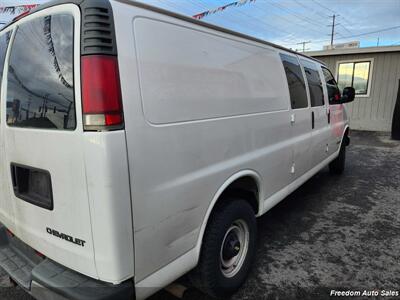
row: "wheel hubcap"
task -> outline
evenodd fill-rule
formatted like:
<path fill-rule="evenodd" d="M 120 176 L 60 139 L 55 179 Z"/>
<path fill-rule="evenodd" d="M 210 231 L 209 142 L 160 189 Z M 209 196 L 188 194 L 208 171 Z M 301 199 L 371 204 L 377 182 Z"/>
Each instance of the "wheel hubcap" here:
<path fill-rule="evenodd" d="M 234 257 L 239 253 L 240 249 L 240 242 L 237 235 L 231 231 L 226 238 L 225 242 L 223 246 L 223 258 L 224 260 L 228 260 Z"/>
<path fill-rule="evenodd" d="M 249 237 L 249 230 L 247 225 L 244 220 L 239 219 L 239 220 L 234 221 L 225 234 L 221 247 L 220 254 L 220 268 L 223 275 L 228 278 L 233 277 L 241 268 L 243 264 L 246 257 L 248 251 Z"/>

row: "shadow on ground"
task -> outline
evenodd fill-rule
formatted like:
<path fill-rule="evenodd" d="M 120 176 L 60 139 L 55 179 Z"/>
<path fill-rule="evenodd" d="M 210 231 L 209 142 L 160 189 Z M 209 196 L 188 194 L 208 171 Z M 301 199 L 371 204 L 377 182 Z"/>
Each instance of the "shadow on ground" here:
<path fill-rule="evenodd" d="M 259 233 L 257 254 L 254 267 L 246 283 L 232 299 L 328 299 L 331 290 L 399 290 L 400 274 L 399 252 L 400 246 L 400 143 L 390 140 L 388 135 L 374 133 L 354 132 L 348 152 L 346 170 L 342 176 L 332 176 L 326 167 L 295 192 L 258 220 Z M 184 299 L 209 299 L 204 295 L 189 289 Z M 177 299 L 161 291 L 151 299 Z"/>

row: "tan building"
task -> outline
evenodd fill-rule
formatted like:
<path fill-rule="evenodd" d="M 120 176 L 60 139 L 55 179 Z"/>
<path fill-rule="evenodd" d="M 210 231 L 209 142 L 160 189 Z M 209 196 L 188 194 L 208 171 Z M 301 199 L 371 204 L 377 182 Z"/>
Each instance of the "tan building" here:
<path fill-rule="evenodd" d="M 399 87 L 400 73 L 400 46 L 383 46 L 384 47 L 349 48 L 307 52 L 307 54 L 320 60 L 326 63 L 337 80 L 340 89 L 346 86 L 353 86 L 356 91 L 356 98 L 354 102 L 347 104 L 351 117 L 351 129 L 379 131 L 391 131 L 393 114 Z"/>

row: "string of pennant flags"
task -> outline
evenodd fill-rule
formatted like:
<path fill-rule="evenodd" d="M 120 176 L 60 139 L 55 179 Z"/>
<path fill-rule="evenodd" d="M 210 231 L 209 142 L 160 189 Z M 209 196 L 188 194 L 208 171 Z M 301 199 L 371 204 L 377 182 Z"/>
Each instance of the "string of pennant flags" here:
<path fill-rule="evenodd" d="M 6 13 L 14 15 L 15 14 L 20 14 L 24 12 L 29 11 L 39 5 L 37 4 L 27 4 L 25 5 L 7 6 L 0 6 L 0 13 Z"/>
<path fill-rule="evenodd" d="M 239 6 L 241 6 L 247 3 L 255 2 L 257 0 L 239 0 L 213 9 L 202 12 L 193 16 L 193 18 L 197 19 L 201 19 L 209 15 L 217 13 L 222 11 L 230 7 Z M 6 6 L 0 6 L 0 13 L 19 14 L 30 10 L 39 5 L 37 4 L 24 4 L 26 5 Z"/>
<path fill-rule="evenodd" d="M 63 75 L 60 67 L 58 61 L 54 47 L 51 30 L 51 16 L 46 16 L 44 19 L 44 25 L 43 30 L 47 45 L 48 45 L 48 50 L 51 55 L 52 55 L 53 59 L 53 65 L 56 72 L 61 82 L 64 86 L 68 88 L 72 88 L 71 84 L 67 82 Z"/>
<path fill-rule="evenodd" d="M 198 14 L 191 16 L 196 19 L 201 19 L 209 15 L 217 13 L 222 11 L 230 7 L 239 6 L 241 6 L 247 3 L 255 2 L 257 0 L 239 0 L 219 7 L 214 9 L 202 12 Z"/>

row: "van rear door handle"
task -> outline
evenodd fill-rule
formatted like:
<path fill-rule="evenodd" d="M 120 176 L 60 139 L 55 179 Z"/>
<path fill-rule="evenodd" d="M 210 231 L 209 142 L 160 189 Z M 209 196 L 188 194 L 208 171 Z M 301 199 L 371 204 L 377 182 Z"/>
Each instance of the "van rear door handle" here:
<path fill-rule="evenodd" d="M 311 115 L 312 119 L 312 129 L 314 129 L 315 125 L 315 119 L 314 112 L 313 110 Z"/>
<path fill-rule="evenodd" d="M 50 173 L 48 171 L 14 163 L 11 163 L 11 174 L 13 187 L 15 196 L 20 199 L 35 205 L 46 209 L 53 210 L 53 197 L 51 179 Z"/>

